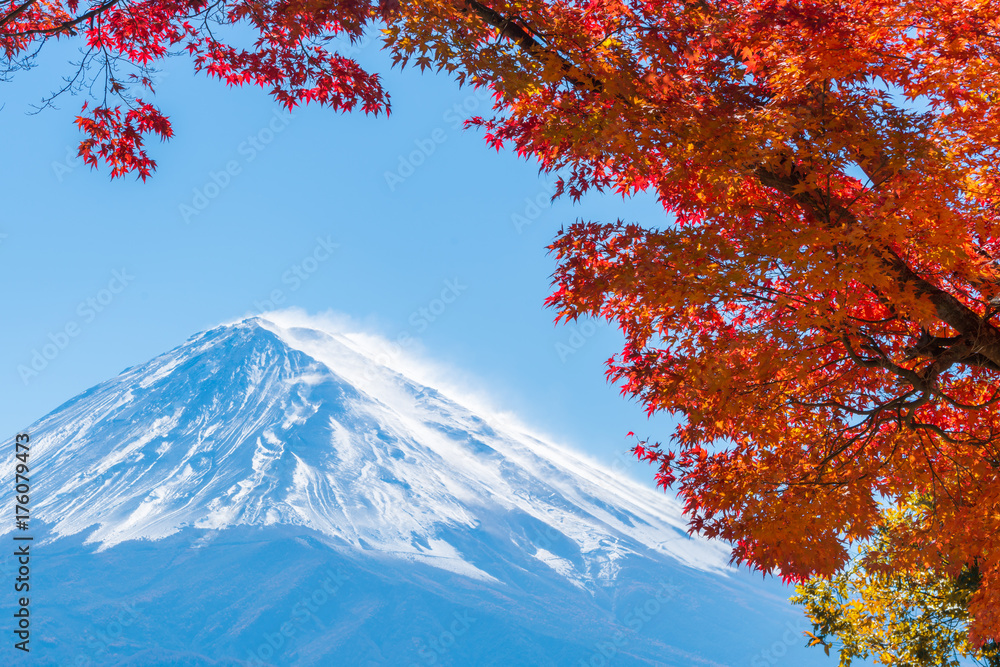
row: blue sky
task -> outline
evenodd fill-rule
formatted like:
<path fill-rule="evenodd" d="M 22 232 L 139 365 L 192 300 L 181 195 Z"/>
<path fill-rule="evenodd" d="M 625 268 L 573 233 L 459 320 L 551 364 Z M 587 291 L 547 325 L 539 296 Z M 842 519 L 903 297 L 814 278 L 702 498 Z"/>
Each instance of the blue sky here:
<path fill-rule="evenodd" d="M 176 137 L 150 146 L 159 170 L 148 182 L 109 179 L 107 170 L 93 171 L 74 157 L 80 137 L 72 121 L 83 98 L 66 96 L 56 99 L 57 109 L 29 116 L 30 106 L 59 86 L 61 77 L 71 72 L 72 47 L 48 48 L 38 66 L 3 85 L 0 136 L 7 158 L 0 166 L 5 202 L 0 225 L 0 250 L 8 325 L 0 328 L 1 432 L 12 434 L 86 388 L 179 344 L 197 331 L 275 306 L 338 312 L 391 339 L 411 335 L 425 356 L 461 370 L 501 409 L 512 412 L 537 429 L 604 462 L 627 461 L 628 431 L 663 439 L 670 432 L 669 418 L 647 420 L 641 407 L 620 397 L 604 378 L 604 361 L 620 348 L 620 334 L 604 325 L 553 325 L 554 312 L 543 307 L 555 261 L 544 250 L 561 226 L 579 217 L 607 221 L 620 217 L 655 226 L 666 219 L 652 197 L 591 196 L 574 205 L 568 198 L 550 205 L 551 178 L 539 174 L 535 164 L 488 148 L 477 131 L 461 129 L 463 118 L 489 110 L 485 93 L 459 87 L 445 76 L 391 68 L 375 43 L 356 50 L 359 60 L 383 74 L 394 104 L 391 116 L 342 115 L 317 107 L 295 109 L 289 116 L 260 88 L 233 89 L 193 73 L 186 58 L 169 60 L 158 82 L 156 101 L 171 117 Z M 630 463 L 630 474 L 652 484 L 652 469 Z"/>
<path fill-rule="evenodd" d="M 653 487 L 653 469 L 631 460 L 629 432 L 664 440 L 673 427 L 669 417 L 646 418 L 645 411 L 604 380 L 605 360 L 620 349 L 621 335 L 604 324 L 553 325 L 554 312 L 543 307 L 555 263 L 545 249 L 561 226 L 580 218 L 609 221 L 619 218 L 653 226 L 667 222 L 653 197 L 588 196 L 576 204 L 567 199 L 550 204 L 551 179 L 539 174 L 535 164 L 489 149 L 477 132 L 460 129 L 461 118 L 488 110 L 483 95 L 437 75 L 391 69 L 376 43 L 362 50 L 357 57 L 382 73 L 394 103 L 391 116 L 341 115 L 322 108 L 297 108 L 289 118 L 263 90 L 233 89 L 193 73 L 183 57 L 167 62 L 155 101 L 170 115 L 176 135 L 169 143 L 150 146 L 159 168 L 150 181 L 110 180 L 107 170 L 93 171 L 74 158 L 80 137 L 73 123 L 82 98 L 61 97 L 57 109 L 30 116 L 26 112 L 70 73 L 71 47 L 49 48 L 39 66 L 0 86 L 0 142 L 7 158 L 0 163 L 4 203 L 0 224 L 0 258 L 6 323 L 0 330 L 0 433 L 12 435 L 87 388 L 178 345 L 196 332 L 277 306 L 298 308 L 313 314 L 331 311 L 391 340 L 408 335 L 424 357 L 455 370 L 463 383 L 543 434 Z M 34 376 L 21 373 L 48 344 L 51 357 Z M 775 593 L 791 593 L 771 581 Z"/>

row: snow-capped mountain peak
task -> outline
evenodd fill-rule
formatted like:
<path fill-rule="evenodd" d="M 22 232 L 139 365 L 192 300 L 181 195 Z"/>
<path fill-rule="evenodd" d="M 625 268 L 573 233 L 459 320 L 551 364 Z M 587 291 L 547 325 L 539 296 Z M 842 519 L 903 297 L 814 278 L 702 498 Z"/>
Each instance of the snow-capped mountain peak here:
<path fill-rule="evenodd" d="M 221 529 L 238 525 L 294 524 L 313 529 L 337 544 L 421 561 L 468 576 L 492 579 L 465 546 L 448 537 L 456 531 L 481 531 L 498 535 L 579 585 L 613 577 L 617 560 L 624 555 L 668 554 L 695 568 L 723 570 L 726 556 L 720 547 L 688 538 L 676 502 L 538 439 L 482 417 L 438 392 L 373 361 L 346 335 L 301 327 L 284 327 L 268 319 L 253 318 L 198 334 L 183 345 L 95 387 L 57 409 L 36 425 L 36 473 L 52 491 L 39 497 L 35 515 L 53 524 L 54 534 L 65 536 L 87 531 L 87 541 L 104 549 L 127 540 L 164 538 L 184 528 Z"/>
<path fill-rule="evenodd" d="M 596 666 L 765 664 L 773 646 L 791 655 L 799 635 L 784 625 L 794 614 L 779 592 L 727 568 L 725 547 L 688 536 L 678 503 L 530 433 L 513 420 L 464 402 L 462 392 L 435 389 L 397 358 L 389 369 L 382 349 L 363 336 L 332 331 L 318 322 L 269 315 L 220 326 L 77 396 L 28 428 L 31 438 L 32 618 L 37 617 L 42 664 L 194 665 L 208 667 L 372 665 Z M 810 664 L 797 651 L 794 664 Z M 5 568 L 21 567 L 8 557 Z"/>

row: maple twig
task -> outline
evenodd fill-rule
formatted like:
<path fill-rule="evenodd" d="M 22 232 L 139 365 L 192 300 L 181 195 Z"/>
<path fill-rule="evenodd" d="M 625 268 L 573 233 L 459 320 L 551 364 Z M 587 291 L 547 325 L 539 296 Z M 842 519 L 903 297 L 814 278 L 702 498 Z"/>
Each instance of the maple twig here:
<path fill-rule="evenodd" d="M 8 33 L 8 37 L 21 37 L 35 35 L 53 35 L 57 33 L 65 32 L 74 33 L 73 28 L 81 23 L 101 14 L 121 2 L 123 0 L 106 0 L 102 4 L 79 16 L 71 20 L 52 27 L 32 29 L 13 33 Z"/>
<path fill-rule="evenodd" d="M 15 19 L 28 9 L 35 4 L 39 0 L 29 0 L 4 16 L 2 20 L 0 20 L 0 29 L 4 26 Z"/>
<path fill-rule="evenodd" d="M 554 51 L 542 43 L 524 27 L 514 20 L 475 0 L 461 0 L 465 6 L 486 23 L 499 31 L 500 36 L 508 38 L 526 53 L 544 64 L 550 59 L 555 59 L 567 81 L 577 87 L 596 92 L 603 90 L 603 83 L 584 73 L 574 64 L 562 55 Z"/>

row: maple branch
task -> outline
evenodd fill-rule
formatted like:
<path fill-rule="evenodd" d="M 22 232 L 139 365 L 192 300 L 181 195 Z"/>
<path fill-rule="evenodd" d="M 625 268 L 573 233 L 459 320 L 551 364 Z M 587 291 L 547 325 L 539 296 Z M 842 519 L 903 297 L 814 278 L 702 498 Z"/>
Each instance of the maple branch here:
<path fill-rule="evenodd" d="M 881 368 L 907 380 L 914 387 L 921 390 L 926 390 L 926 378 L 922 377 L 914 371 L 903 368 L 891 362 L 882 354 L 875 358 L 861 357 L 854 349 L 848 336 L 844 335 L 841 339 L 850 358 L 857 365 L 868 368 Z"/>
<path fill-rule="evenodd" d="M 516 23 L 513 19 L 505 17 L 497 11 L 474 0 L 464 0 L 464 6 L 475 13 L 485 22 L 499 30 L 501 36 L 510 39 L 518 46 L 530 54 L 537 56 L 539 52 L 545 51 L 545 47 L 530 33 L 523 27 Z"/>
<path fill-rule="evenodd" d="M 557 62 L 567 81 L 577 87 L 590 92 L 599 92 L 603 90 L 603 83 L 582 72 L 578 67 L 565 57 L 539 41 L 527 28 L 476 0 L 461 0 L 466 11 L 471 11 L 486 23 L 499 31 L 500 36 L 510 39 L 515 45 L 544 65 L 553 60 Z"/>
<path fill-rule="evenodd" d="M 73 28 L 79 24 L 88 20 L 106 11 L 123 0 L 106 0 L 104 3 L 77 17 L 71 20 L 58 25 L 47 28 L 39 28 L 13 33 L 8 33 L 7 37 L 21 37 L 33 35 L 51 35 L 63 32 L 68 32 L 73 33 Z"/>
<path fill-rule="evenodd" d="M 876 251 L 878 258 L 901 285 L 910 287 L 929 300 L 942 320 L 961 335 L 952 339 L 937 339 L 937 343 L 952 343 L 946 349 L 942 348 L 937 355 L 928 355 L 941 362 L 935 370 L 940 373 L 942 364 L 946 367 L 959 362 L 1000 372 L 1000 330 L 953 295 L 934 285 L 911 269 L 901 257 L 889 248 L 882 252 Z M 858 225 L 859 221 L 846 206 L 833 206 L 830 198 L 822 193 L 799 189 L 804 179 L 800 178 L 793 160 L 787 160 L 792 166 L 789 174 L 781 174 L 761 165 L 752 170 L 761 183 L 782 193 L 798 203 L 828 225 L 832 224 L 831 214 Z M 540 60 L 555 57 L 561 62 L 564 71 L 579 70 L 561 55 L 551 52 L 523 28 L 495 11 L 474 0 L 465 0 L 465 5 L 474 11 L 486 22 L 499 30 L 527 53 Z M 872 183 L 879 183 L 889 176 L 879 179 L 877 174 L 888 166 L 889 160 L 885 155 L 879 160 L 862 160 L 859 165 Z M 603 89 L 601 82 L 588 77 L 592 83 L 588 86 L 578 79 L 567 74 L 565 79 L 574 85 L 598 92 Z M 894 365 L 886 369 L 910 380 L 918 378 L 916 374 Z"/>
<path fill-rule="evenodd" d="M 36 3 L 38 0 L 29 0 L 3 17 L 0 21 L 0 28 L 12 21 Z"/>
<path fill-rule="evenodd" d="M 1000 330 L 979 316 L 976 312 L 953 295 L 934 285 L 911 269 L 909 265 L 896 253 L 890 249 L 874 251 L 876 257 L 901 286 L 911 288 L 919 295 L 928 299 L 943 322 L 959 333 L 960 340 L 967 350 L 966 355 L 954 360 L 971 365 L 984 367 L 1000 372 Z M 759 166 L 753 171 L 762 184 L 780 192 L 820 219 L 827 220 L 822 199 L 818 203 L 809 191 L 799 189 L 804 180 L 793 167 L 789 174 L 781 174 L 766 166 Z M 860 221 L 847 208 L 837 207 L 837 218 L 860 227 Z M 861 248 L 854 248 L 855 253 L 864 254 Z"/>

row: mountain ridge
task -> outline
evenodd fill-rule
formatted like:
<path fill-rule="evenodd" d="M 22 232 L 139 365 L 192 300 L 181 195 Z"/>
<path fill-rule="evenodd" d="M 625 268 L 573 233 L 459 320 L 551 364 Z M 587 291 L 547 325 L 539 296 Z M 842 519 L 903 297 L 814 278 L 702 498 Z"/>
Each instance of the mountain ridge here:
<path fill-rule="evenodd" d="M 55 516 L 54 531 L 65 536 L 99 523 L 88 539 L 104 548 L 134 537 L 158 539 L 184 527 L 215 528 L 245 524 L 300 523 L 358 547 L 366 545 L 411 556 L 432 554 L 472 573 L 426 526 L 452 524 L 473 527 L 477 520 L 467 506 L 523 512 L 539 536 L 554 533 L 552 522 L 574 526 L 577 545 L 599 551 L 603 542 L 626 540 L 632 549 L 665 549 L 655 536 L 668 530 L 672 540 L 700 546 L 699 556 L 678 548 L 671 553 L 694 566 L 722 570 L 721 550 L 690 541 L 679 516 L 666 520 L 641 505 L 644 500 L 667 506 L 663 498 L 576 459 L 572 472 L 561 468 L 566 454 L 490 423 L 440 393 L 378 366 L 328 333 L 284 328 L 257 317 L 235 325 L 216 328 L 87 392 L 40 421 L 36 471 L 59 489 L 36 502 L 36 516 Z M 564 557 L 545 550 L 553 568 L 572 569 Z M 369 374 L 368 387 L 360 388 L 343 375 Z M 46 457 L 49 440 L 60 439 L 60 448 Z M 599 498 L 600 492 L 617 494 L 618 505 Z M 365 485 L 345 483 L 344 476 L 363 480 Z M 582 482 L 571 477 L 582 470 L 589 478 Z M 101 451 L 99 441 L 115 445 Z"/>
<path fill-rule="evenodd" d="M 756 585 L 727 565 L 728 549 L 688 535 L 676 501 L 559 448 L 386 367 L 344 334 L 254 318 L 196 334 L 183 344 L 87 390 L 32 425 L 33 529 L 37 533 L 39 646 L 54 665 L 78 664 L 389 665 L 746 665 L 796 615 L 773 587 Z M 324 590 L 320 578 L 330 571 L 345 574 L 334 592 Z M 117 618 L 126 602 L 141 609 L 127 628 Z M 325 598 L 299 620 L 303 601 Z M 456 616 L 478 620 L 457 634 Z M 108 626 L 122 631 L 105 642 Z"/>

